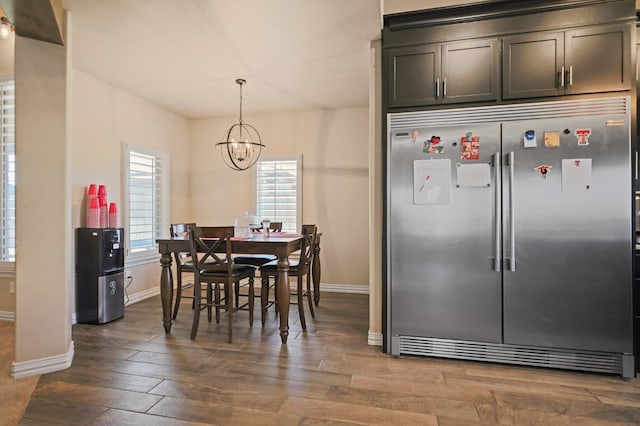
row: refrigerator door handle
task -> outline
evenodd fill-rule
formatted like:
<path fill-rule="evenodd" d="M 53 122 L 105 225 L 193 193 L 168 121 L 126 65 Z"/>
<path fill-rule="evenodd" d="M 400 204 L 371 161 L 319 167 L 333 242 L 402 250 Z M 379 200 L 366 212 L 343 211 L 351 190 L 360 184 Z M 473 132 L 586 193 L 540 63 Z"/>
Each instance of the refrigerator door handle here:
<path fill-rule="evenodd" d="M 495 184 L 495 211 L 494 216 L 495 224 L 494 222 L 495 230 L 495 252 L 494 269 L 497 273 L 501 271 L 502 258 L 501 257 L 502 237 L 500 220 L 501 204 L 501 192 L 502 194 L 500 173 L 501 169 L 501 155 L 499 152 L 494 154 Z"/>
<path fill-rule="evenodd" d="M 515 191 L 514 184 L 514 169 L 515 155 L 513 151 L 508 153 L 509 173 L 509 230 L 510 248 L 509 269 L 512 273 L 516 271 L 516 261 L 515 238 L 515 220 L 514 195 Z"/>

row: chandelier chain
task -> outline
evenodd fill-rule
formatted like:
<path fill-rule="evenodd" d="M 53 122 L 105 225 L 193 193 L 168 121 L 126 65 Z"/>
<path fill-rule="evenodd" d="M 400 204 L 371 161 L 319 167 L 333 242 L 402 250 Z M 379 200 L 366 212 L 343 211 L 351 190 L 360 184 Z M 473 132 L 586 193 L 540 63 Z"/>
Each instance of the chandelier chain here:
<path fill-rule="evenodd" d="M 243 102 L 242 89 L 243 83 L 241 82 L 239 83 L 238 83 L 240 87 L 240 93 L 239 100 L 240 98 L 239 113 L 239 123 L 241 126 L 243 122 L 242 117 L 242 108 Z"/>
<path fill-rule="evenodd" d="M 239 78 L 235 80 L 239 87 L 239 123 L 241 126 L 243 122 L 242 117 L 242 113 L 243 97 L 242 90 L 243 86 L 246 82 L 246 80 L 244 79 Z"/>

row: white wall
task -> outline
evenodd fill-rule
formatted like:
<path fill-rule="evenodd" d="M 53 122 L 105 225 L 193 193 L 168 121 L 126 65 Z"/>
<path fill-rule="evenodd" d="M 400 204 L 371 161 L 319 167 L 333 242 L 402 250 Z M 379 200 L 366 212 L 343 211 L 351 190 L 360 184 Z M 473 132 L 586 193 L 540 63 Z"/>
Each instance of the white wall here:
<path fill-rule="evenodd" d="M 168 152 L 171 158 L 170 176 L 172 199 L 170 214 L 180 218 L 189 216 L 188 163 L 188 121 L 74 69 L 71 65 L 72 36 L 65 47 L 17 37 L 16 42 L 16 112 L 17 191 L 16 332 L 16 361 L 12 373 L 17 377 L 65 368 L 72 360 L 71 314 L 75 309 L 75 252 L 74 229 L 83 225 L 86 186 L 90 183 L 107 184 L 109 200 L 123 207 L 122 172 L 122 155 L 124 143 L 128 143 Z M 158 289 L 160 269 L 158 261 L 133 268 L 134 280 L 128 292 L 132 294 Z M 11 307 L 12 295 L 0 304 L 3 310 Z M 0 290 L 5 293 L 6 282 L 4 278 Z"/>
<path fill-rule="evenodd" d="M 218 225 L 233 224 L 234 218 L 248 210 L 254 210 L 254 171 L 236 172 L 227 168 L 214 146 L 237 117 L 188 121 L 78 70 L 71 69 L 70 132 L 72 172 L 71 176 L 73 229 L 83 224 L 86 187 L 89 183 L 106 184 L 109 201 L 117 202 L 123 211 L 122 171 L 122 153 L 124 142 L 170 152 L 171 222 L 194 221 L 201 224 Z M 245 119 L 258 128 L 267 147 L 264 157 L 303 154 L 303 222 L 318 224 L 322 237 L 322 284 L 368 286 L 368 108 L 357 108 L 331 111 L 313 111 L 264 115 Z M 160 267 L 155 263 L 132 268 L 134 281 L 127 291 L 132 294 L 158 288 Z"/>
<path fill-rule="evenodd" d="M 316 223 L 322 235 L 321 255 L 323 284 L 368 286 L 368 117 L 368 109 L 364 108 L 280 113 L 264 115 L 245 115 L 244 121 L 256 127 L 267 147 L 264 156 L 303 155 L 303 223 Z M 242 172 L 233 171 L 226 166 L 214 145 L 222 139 L 227 129 L 236 121 L 237 117 L 196 120 L 191 123 L 191 141 L 192 217 L 196 223 L 204 225 L 228 225 L 247 210 L 255 211 L 254 170 Z"/>
<path fill-rule="evenodd" d="M 13 281 L 15 283 L 15 274 L 6 274 L 10 276 L 6 276 L 0 277 L 0 320 L 12 320 L 15 316 L 15 294 L 11 293 L 11 287 L 10 283 Z"/>
<path fill-rule="evenodd" d="M 483 1 L 455 0 L 383 0 L 383 15 L 430 9 L 473 3 L 480 3 Z M 640 2 L 640 0 L 635 1 Z"/>
<path fill-rule="evenodd" d="M 14 51 L 15 33 L 12 32 L 8 39 L 0 39 L 0 79 L 13 76 L 14 66 Z"/>
<path fill-rule="evenodd" d="M 236 172 L 227 168 L 214 146 L 237 117 L 188 121 L 78 70 L 71 69 L 71 115 L 70 138 L 72 150 L 72 204 L 73 228 L 81 226 L 83 221 L 86 186 L 90 183 L 107 184 L 108 198 L 123 207 L 122 174 L 122 150 L 125 142 L 170 152 L 171 222 L 194 221 L 201 224 L 218 225 L 233 224 L 233 219 L 248 210 L 254 211 L 254 171 Z M 303 154 L 303 223 L 317 223 L 322 234 L 322 284 L 368 286 L 368 108 L 356 108 L 331 111 L 313 111 L 264 115 L 245 118 L 259 129 L 267 148 L 264 157 Z M 155 264 L 132 268 L 134 280 L 128 290 L 129 294 L 158 288 L 160 266 Z"/>
<path fill-rule="evenodd" d="M 118 203 L 120 224 L 124 226 L 123 154 L 124 144 L 131 144 L 154 150 L 168 152 L 170 156 L 170 220 L 189 220 L 188 135 L 188 120 L 178 116 L 78 70 L 71 68 L 69 72 L 71 85 L 70 109 L 71 177 L 72 194 L 71 207 L 74 229 L 84 225 L 84 212 L 87 186 L 92 183 L 107 185 L 107 201 Z M 144 266 L 132 267 L 133 281 L 127 291 L 132 294 L 151 289 L 159 289 L 160 266 L 158 261 L 153 261 L 153 267 Z"/>
<path fill-rule="evenodd" d="M 72 355 L 71 330 L 71 311 L 67 296 L 68 290 L 73 278 L 72 266 L 69 255 L 72 246 L 68 178 L 69 162 L 66 129 L 66 48 L 17 36 L 15 61 L 16 77 L 16 258 L 16 359 L 15 374 L 30 361 Z"/>
<path fill-rule="evenodd" d="M 382 104 L 381 100 L 382 74 L 382 55 L 381 40 L 376 40 L 371 43 L 369 94 L 369 170 L 369 236 L 370 240 L 369 249 L 369 322 L 368 343 L 374 345 L 382 345 L 383 278 L 382 274 L 383 252 L 383 203 L 384 195 L 383 184 L 384 168 L 382 142 Z"/>

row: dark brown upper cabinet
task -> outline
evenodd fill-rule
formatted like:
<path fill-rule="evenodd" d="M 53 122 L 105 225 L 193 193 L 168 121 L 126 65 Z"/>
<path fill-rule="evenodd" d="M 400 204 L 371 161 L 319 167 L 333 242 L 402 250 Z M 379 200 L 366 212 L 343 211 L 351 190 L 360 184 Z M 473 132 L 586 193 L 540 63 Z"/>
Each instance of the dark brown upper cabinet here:
<path fill-rule="evenodd" d="M 561 32 L 541 32 L 503 37 L 503 98 L 508 99 L 540 97 L 628 90 L 632 83 L 630 39 L 631 32 L 629 25 L 610 25 L 584 28 Z"/>
<path fill-rule="evenodd" d="M 499 43 L 497 38 L 438 44 L 430 44 L 407 47 L 390 48 L 384 51 L 387 75 L 387 106 L 392 107 L 404 107 L 439 104 L 497 100 L 499 80 Z"/>

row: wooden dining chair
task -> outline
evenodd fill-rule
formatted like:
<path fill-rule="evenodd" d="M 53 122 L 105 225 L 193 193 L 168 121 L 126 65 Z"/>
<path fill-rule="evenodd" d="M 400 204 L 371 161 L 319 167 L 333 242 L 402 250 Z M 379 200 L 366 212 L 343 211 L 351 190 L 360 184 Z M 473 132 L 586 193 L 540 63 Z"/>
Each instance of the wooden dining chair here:
<path fill-rule="evenodd" d="M 191 340 L 196 338 L 201 311 L 207 309 L 209 323 L 212 318 L 212 310 L 215 309 L 216 323 L 219 323 L 221 310 L 225 310 L 228 314 L 228 342 L 232 342 L 233 315 L 235 311 L 244 310 L 249 310 L 249 324 L 253 326 L 254 290 L 254 284 L 255 268 L 247 265 L 236 265 L 233 261 L 231 247 L 231 240 L 233 233 L 233 227 L 190 227 L 189 232 L 189 241 L 190 251 L 193 262 L 195 306 L 191 335 Z M 240 306 L 238 300 L 234 295 L 234 290 L 247 286 L 247 302 Z M 206 302 L 202 300 L 202 283 L 206 284 Z M 241 285 L 241 281 L 246 279 L 247 283 Z M 225 293 L 221 298 L 221 291 Z"/>
<path fill-rule="evenodd" d="M 274 232 L 282 232 L 283 222 L 270 222 L 270 230 Z"/>
<path fill-rule="evenodd" d="M 172 318 L 175 320 L 179 310 L 182 296 L 193 300 L 194 296 L 183 296 L 183 290 L 184 290 L 194 287 L 192 282 L 185 284 L 183 282 L 183 274 L 186 273 L 193 274 L 193 264 L 190 253 L 184 252 L 173 252 L 176 265 L 177 284 L 176 285 L 176 296 L 173 314 Z M 170 225 L 170 232 L 171 238 L 189 238 L 189 228 L 197 225 L 194 223 L 175 223 Z"/>
<path fill-rule="evenodd" d="M 233 238 L 234 232 L 234 226 L 207 226 L 203 227 L 200 227 L 201 237 L 204 238 L 215 238 L 223 234 L 230 234 Z M 239 283 L 236 283 L 235 288 L 235 296 L 236 307 L 239 307 L 240 289 Z M 247 306 L 246 302 L 241 308 L 244 310 Z M 207 262 L 214 262 L 214 259 L 208 259 Z M 237 263 L 234 258 L 234 263 L 237 264 Z"/>
<path fill-rule="evenodd" d="M 282 232 L 283 222 L 270 222 L 270 224 L 269 229 L 274 232 Z M 257 233 L 258 233 L 262 232 L 262 228 L 257 228 L 256 226 L 256 228 L 252 230 L 252 232 Z M 261 223 L 262 227 L 263 223 Z"/>
<path fill-rule="evenodd" d="M 304 311 L 304 299 L 306 296 L 311 316 L 315 318 L 311 285 L 311 266 L 317 231 L 316 225 L 303 225 L 302 230 L 303 240 L 301 246 L 299 260 L 291 260 L 288 273 L 290 277 L 295 276 L 297 281 L 296 290 L 290 293 L 296 296 L 296 301 L 298 308 L 301 325 L 303 330 L 306 330 L 306 323 Z M 278 303 L 277 298 L 277 281 L 278 271 L 277 260 L 268 263 L 260 267 L 261 281 L 261 303 L 262 325 L 265 326 L 266 313 L 268 306 L 274 303 Z M 270 287 L 274 287 L 276 298 L 272 301 L 269 300 Z M 274 277 L 274 285 L 271 284 L 270 277 Z M 306 289 L 303 283 L 306 275 Z"/>
<path fill-rule="evenodd" d="M 234 257 L 234 262 L 238 264 L 252 265 L 258 267 L 272 261 L 277 260 L 277 256 L 270 254 L 247 254 L 243 255 Z M 282 222 L 271 222 L 269 228 L 272 232 L 281 232 L 282 228 Z M 257 232 L 261 232 L 259 229 Z"/>

